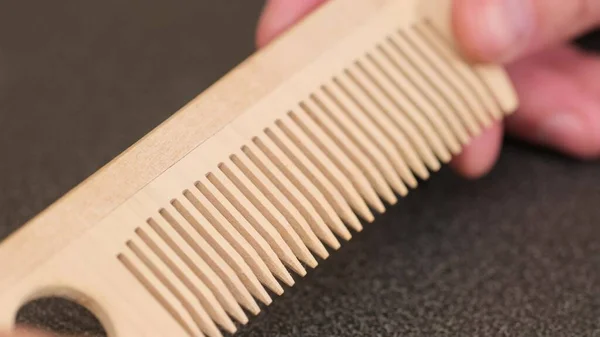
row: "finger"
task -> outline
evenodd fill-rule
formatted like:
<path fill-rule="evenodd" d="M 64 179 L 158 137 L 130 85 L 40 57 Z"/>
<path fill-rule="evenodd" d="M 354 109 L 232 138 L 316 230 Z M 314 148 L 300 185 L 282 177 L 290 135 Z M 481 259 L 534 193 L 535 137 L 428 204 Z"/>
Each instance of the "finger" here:
<path fill-rule="evenodd" d="M 539 55 L 534 55 L 507 67 L 519 95 L 520 105 L 519 111 L 506 120 L 507 131 L 527 141 L 552 148 L 568 155 L 583 159 L 600 158 L 600 83 L 597 79 L 600 75 L 600 59 L 592 59 L 571 47 L 564 46 Z"/>
<path fill-rule="evenodd" d="M 545 54 L 545 58 L 547 63 L 558 71 L 564 74 L 568 74 L 573 77 L 594 96 L 600 100 L 600 55 L 595 55 L 582 51 L 575 47 L 566 47 L 562 46 L 552 50 L 551 52 Z"/>
<path fill-rule="evenodd" d="M 453 18 L 455 35 L 467 57 L 476 61 L 506 63 L 511 62 L 522 56 L 529 55 L 546 47 L 552 46 L 570 40 L 600 24 L 600 1 L 596 0 L 454 0 L 453 7 Z"/>
<path fill-rule="evenodd" d="M 256 41 L 257 47 L 262 48 L 294 24 L 327 0 L 267 0 L 260 17 L 256 34 Z"/>
<path fill-rule="evenodd" d="M 470 179 L 476 179 L 481 177 L 488 173 L 495 164 L 498 158 L 501 149 L 503 133 L 503 125 L 500 123 L 496 123 L 487 129 L 464 148 L 462 153 L 453 159 L 450 166 L 458 173 L 464 177 Z"/>

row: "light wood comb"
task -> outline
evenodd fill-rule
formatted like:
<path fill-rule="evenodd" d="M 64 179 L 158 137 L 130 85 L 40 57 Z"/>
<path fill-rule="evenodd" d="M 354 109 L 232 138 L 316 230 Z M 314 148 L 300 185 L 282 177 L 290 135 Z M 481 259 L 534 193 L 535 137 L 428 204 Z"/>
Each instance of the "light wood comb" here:
<path fill-rule="evenodd" d="M 25 302 L 44 296 L 64 296 L 86 306 L 99 318 L 110 337 L 159 336 L 219 336 L 233 332 L 294 283 L 294 276 L 302 276 L 354 234 L 403 196 L 456 155 L 487 126 L 517 109 L 517 98 L 504 71 L 496 65 L 471 65 L 462 60 L 454 45 L 450 17 L 451 0 L 330 0 L 278 39 L 245 61 L 118 157 L 30 221 L 0 245 L 0 329 L 13 327 L 16 313 Z"/>

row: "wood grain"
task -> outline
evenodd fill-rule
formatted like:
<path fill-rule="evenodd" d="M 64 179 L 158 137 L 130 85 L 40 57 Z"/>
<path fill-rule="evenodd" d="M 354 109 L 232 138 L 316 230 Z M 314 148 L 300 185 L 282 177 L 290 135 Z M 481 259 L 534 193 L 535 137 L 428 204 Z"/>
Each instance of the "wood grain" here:
<path fill-rule="evenodd" d="M 255 54 L 142 139 L 12 235 L 0 247 L 0 263 L 6 272 L 0 276 L 0 327 L 10 327 L 20 304 L 43 294 L 66 296 L 84 304 L 100 318 L 110 336 L 221 336 L 221 329 L 234 334 L 237 324 L 245 324 L 288 286 L 324 259 L 389 207 L 430 175 L 446 163 L 487 126 L 516 109 L 517 99 L 503 70 L 493 65 L 468 65 L 457 55 L 450 30 L 449 0 L 423 2 L 392 0 L 332 0 L 270 45 Z"/>

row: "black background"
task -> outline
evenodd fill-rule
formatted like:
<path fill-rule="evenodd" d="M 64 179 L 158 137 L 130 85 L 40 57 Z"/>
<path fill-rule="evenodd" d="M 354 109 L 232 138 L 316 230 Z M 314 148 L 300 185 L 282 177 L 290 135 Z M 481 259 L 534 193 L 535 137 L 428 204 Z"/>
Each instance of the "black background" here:
<path fill-rule="evenodd" d="M 487 178 L 473 182 L 464 181 L 445 169 L 384 215 L 290 290 L 240 332 L 241 336 L 600 336 L 600 163 L 579 163 L 557 155 L 509 141 L 497 166 Z M 155 1 L 129 0 L 82 1 L 78 0 L 44 1 L 21 0 L 0 2 L 0 238 L 6 236 L 176 111 L 253 51 L 254 28 L 263 2 L 223 0 L 215 1 L 187 0 Z M 19 317 L 20 321 L 41 323 L 65 332 L 99 332 L 93 320 L 70 306 L 55 301 L 28 306 Z M 600 38 L 589 38 L 587 44 L 600 46 Z"/>

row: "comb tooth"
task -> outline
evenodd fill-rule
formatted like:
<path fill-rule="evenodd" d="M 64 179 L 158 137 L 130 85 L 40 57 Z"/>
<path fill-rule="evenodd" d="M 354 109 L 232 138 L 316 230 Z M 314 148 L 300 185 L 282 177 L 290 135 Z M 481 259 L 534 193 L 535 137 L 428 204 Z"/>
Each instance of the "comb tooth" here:
<path fill-rule="evenodd" d="M 219 212 L 226 221 L 223 223 L 228 223 L 244 237 L 252 246 L 267 265 L 270 271 L 287 285 L 292 286 L 295 282 L 275 252 L 263 237 L 255 229 L 229 202 L 211 183 L 204 184 L 199 180 L 195 185 L 197 189 Z M 267 239 L 270 236 L 266 235 Z"/>
<path fill-rule="evenodd" d="M 291 110 L 288 114 L 290 128 L 295 128 L 297 132 L 311 141 L 311 145 L 319 148 L 320 152 L 345 176 L 364 199 L 370 207 L 381 213 L 385 213 L 385 207 L 370 182 L 358 167 L 339 147 L 308 118 L 303 114 Z"/>
<path fill-rule="evenodd" d="M 212 205 L 204 196 L 194 191 L 186 190 L 182 193 L 185 197 L 195 208 L 227 241 L 242 257 L 251 268 L 261 283 L 265 285 L 276 294 L 281 295 L 284 291 L 272 274 L 264 261 L 260 258 L 258 254 L 246 240 L 235 230 L 232 227 Z"/>
<path fill-rule="evenodd" d="M 184 219 L 200 234 L 231 267 L 238 275 L 251 294 L 265 304 L 270 304 L 272 300 L 252 270 L 244 260 L 224 238 L 211 226 L 207 225 L 208 221 L 185 199 L 180 200 L 175 199 L 170 203 Z"/>
<path fill-rule="evenodd" d="M 312 268 L 316 267 L 317 262 L 307 247 L 285 217 L 268 199 L 259 189 L 255 186 L 233 165 L 230 167 L 224 164 L 220 164 L 219 168 L 224 174 L 244 195 L 254 206 L 260 210 L 263 214 L 276 228 L 297 257 Z"/>
<path fill-rule="evenodd" d="M 468 113 L 468 108 L 452 88 L 448 81 L 444 76 L 442 71 L 435 62 L 431 62 L 431 53 L 427 49 L 423 49 L 419 39 L 414 39 L 414 35 L 404 30 L 400 30 L 393 37 L 395 41 L 403 50 L 405 54 L 410 58 L 411 62 L 424 79 L 429 85 L 435 91 L 442 97 L 449 107 L 459 118 L 472 135 L 479 135 L 481 132 L 481 128 L 474 117 Z M 469 138 L 463 142 L 467 143 L 471 140 Z"/>
<path fill-rule="evenodd" d="M 376 52 L 372 53 L 372 61 L 384 68 L 390 70 L 384 73 L 394 84 L 398 89 L 406 94 L 415 104 L 435 128 L 438 134 L 444 141 L 445 148 L 450 150 L 453 154 L 460 152 L 460 144 L 452 130 L 458 129 L 458 134 L 466 134 L 460 123 L 455 119 L 448 120 L 444 106 L 439 97 L 429 90 L 423 83 L 424 80 L 418 75 L 416 75 L 413 68 L 402 55 L 395 51 L 393 46 L 391 40 L 386 40 L 387 43 L 378 44 Z M 448 151 L 440 148 L 434 147 L 437 155 L 443 162 L 447 162 L 451 159 L 451 155 Z"/>
<path fill-rule="evenodd" d="M 475 91 L 469 87 L 461 74 L 457 72 L 445 58 L 443 54 L 439 52 L 438 48 L 431 43 L 421 32 L 420 27 L 423 25 L 417 24 L 412 29 L 405 32 L 405 39 L 411 43 L 428 61 L 433 70 L 439 73 L 445 82 L 449 84 L 449 88 L 459 99 L 465 106 L 465 111 L 470 110 L 477 120 L 478 124 L 487 127 L 492 125 L 492 119 L 486 112 L 486 108 L 482 106 L 481 102 L 475 97 Z M 478 127 L 479 131 L 482 128 Z"/>
<path fill-rule="evenodd" d="M 392 119 L 402 128 L 408 132 L 412 132 L 411 137 L 416 144 L 420 144 L 417 148 L 421 157 L 432 171 L 436 171 L 440 169 L 441 165 L 436 155 L 444 160 L 450 156 L 443 141 L 423 114 L 420 106 L 400 89 L 392 79 L 389 74 L 393 69 L 384 69 L 387 64 L 377 61 L 375 57 L 370 53 L 366 53 L 364 57 L 356 61 L 356 66 L 360 71 L 357 72 L 357 76 L 363 76 L 367 78 L 363 83 L 364 89 L 385 107 Z M 423 146 L 424 140 L 427 145 Z M 412 130 L 416 127 L 417 130 Z M 423 135 L 421 136 L 418 131 Z"/>
<path fill-rule="evenodd" d="M 352 237 L 340 218 L 331 206 L 319 192 L 316 188 L 307 188 L 308 185 L 303 185 L 301 181 L 294 176 L 288 169 L 284 167 L 280 170 L 278 164 L 273 162 L 253 143 L 249 143 L 241 148 L 244 153 L 271 181 L 275 185 L 292 200 L 299 200 L 298 203 L 305 203 L 301 200 L 307 199 L 308 201 L 325 222 L 324 224 L 319 221 L 310 221 L 309 224 L 318 237 L 334 249 L 339 249 L 339 242 L 331 230 L 331 228 L 337 228 L 344 239 L 348 240 Z"/>
<path fill-rule="evenodd" d="M 376 68 L 371 65 L 372 56 L 368 53 L 366 62 L 356 61 L 356 67 L 358 70 L 353 73 L 356 82 L 360 83 L 360 87 L 362 91 L 378 109 L 382 111 L 388 115 L 392 122 L 407 138 L 406 143 L 413 145 L 413 147 L 431 170 L 436 171 L 441 168 L 441 164 L 437 159 L 432 150 L 423 136 L 408 119 L 402 109 L 398 110 L 392 99 L 390 103 L 389 91 L 385 89 L 386 82 L 378 82 L 377 76 L 379 74 Z M 423 124 L 419 125 L 426 130 L 425 135 L 432 139 L 432 143 L 440 148 L 444 148 L 442 142 L 435 136 L 431 137 L 435 133 L 427 129 L 427 124 L 422 119 L 414 118 Z"/>
<path fill-rule="evenodd" d="M 322 174 L 333 183 L 343 195 L 354 210 L 364 219 L 370 222 L 374 220 L 374 216 L 365 201 L 352 183 L 324 153 L 303 133 L 295 123 L 282 119 L 278 119 L 275 123 L 281 132 L 281 137 L 287 136 L 296 149 L 300 150 L 304 155 L 316 168 L 320 169 Z M 383 204 L 376 194 L 377 193 L 373 193 L 376 201 L 373 201 L 376 209 L 382 211 L 384 208 Z"/>
<path fill-rule="evenodd" d="M 323 198 L 318 198 L 321 196 L 316 193 L 313 194 L 325 204 L 330 204 L 340 218 L 351 227 L 355 228 L 362 229 L 362 225 L 350 207 L 337 191 L 333 189 L 330 183 L 324 182 L 323 185 L 318 177 L 319 172 L 315 170 L 311 172 L 304 169 L 300 166 L 297 166 L 293 159 L 288 157 L 271 138 L 267 137 L 263 139 L 256 137 L 252 140 L 270 160 L 278 166 L 299 189 L 321 191 Z M 340 236 L 349 238 L 350 234 L 345 226 L 337 226 L 335 222 L 331 229 Z"/>
<path fill-rule="evenodd" d="M 180 217 L 174 209 L 170 212 L 164 208 L 159 211 L 161 215 L 186 242 L 196 253 L 202 257 L 227 285 L 234 296 L 239 303 L 255 315 L 260 312 L 258 305 L 237 274 L 233 270 L 204 238 L 193 231 L 186 228 L 187 226 L 183 225 L 186 221 Z"/>
<path fill-rule="evenodd" d="M 309 248 L 323 259 L 327 258 L 329 254 L 326 249 L 307 223 L 307 221 L 300 212 L 287 197 L 282 194 L 251 162 L 242 156 L 238 156 L 234 154 L 230 156 L 231 161 L 236 165 L 239 170 L 243 172 L 250 182 L 252 182 L 281 213 L 285 217 L 302 240 Z M 323 219 L 311 217 L 313 221 L 321 221 Z"/>
<path fill-rule="evenodd" d="M 129 240 L 126 244 L 134 254 L 152 273 L 178 300 L 195 322 L 202 332 L 211 337 L 222 337 L 221 332 L 203 308 L 195 303 L 191 303 L 188 299 L 194 297 L 189 290 L 185 288 L 180 281 L 175 281 L 176 278 L 161 264 L 153 260 L 143 243 L 139 244 L 135 242 L 137 240 Z"/>
<path fill-rule="evenodd" d="M 171 226 L 159 226 L 160 218 L 155 220 L 151 218 L 147 220 L 147 224 L 150 228 L 175 253 L 187 266 L 200 281 L 207 285 L 224 309 L 239 322 L 244 324 L 248 322 L 247 316 L 223 281 L 207 263 L 182 238 Z"/>
<path fill-rule="evenodd" d="M 347 101 L 343 104 L 344 97 L 337 86 L 334 83 L 329 86 L 323 84 L 321 88 L 324 94 L 322 98 L 324 103 L 333 102 L 329 106 L 334 115 L 344 118 L 348 118 L 351 124 L 361 130 L 368 139 L 371 140 L 390 162 L 398 174 L 409 187 L 416 188 L 418 184 L 417 180 L 414 175 L 413 170 L 420 178 L 425 179 L 429 177 L 429 172 L 423 163 L 418 157 L 414 151 L 409 147 L 407 152 L 402 156 L 397 150 L 394 144 L 386 137 L 382 137 L 376 126 L 367 118 L 363 115 L 356 112 L 356 108 L 355 104 L 359 103 L 355 101 Z"/>
<path fill-rule="evenodd" d="M 448 100 L 435 84 L 429 81 L 425 76 L 435 76 L 436 80 L 439 81 L 437 74 L 430 72 L 420 59 L 414 55 L 412 48 L 405 41 L 401 39 L 399 35 L 389 35 L 386 39 L 389 49 L 391 55 L 397 54 L 398 58 L 403 60 L 407 67 L 405 70 L 411 77 L 411 81 L 435 104 L 442 116 L 450 126 L 459 142 L 466 144 L 469 140 L 469 135 L 461 120 L 451 112 L 452 107 Z M 450 148 L 455 154 L 459 153 L 461 149 L 459 144 L 453 144 Z M 422 74 L 425 70 L 428 74 L 426 75 Z"/>
<path fill-rule="evenodd" d="M 483 110 L 488 112 L 494 119 L 498 120 L 503 117 L 503 113 L 493 96 L 494 96 L 482 82 L 477 73 L 464 62 L 458 59 L 457 55 L 452 52 L 448 42 L 439 34 L 434 26 L 427 20 L 422 25 L 417 25 L 417 30 L 425 40 L 429 41 L 430 45 L 435 48 L 449 66 L 455 70 L 458 75 L 468 84 L 469 88 L 468 92 L 475 93 L 485 108 Z"/>
<path fill-rule="evenodd" d="M 337 250 L 341 247 L 340 243 L 326 225 L 325 221 L 305 196 L 300 193 L 289 181 L 278 172 L 270 172 L 263 163 L 261 163 L 248 146 L 244 145 L 241 149 L 242 153 L 238 156 L 233 155 L 232 160 L 248 177 L 257 186 L 270 198 L 277 199 L 281 202 L 290 204 L 287 207 L 300 214 L 299 223 L 303 225 L 297 229 L 302 233 L 303 241 L 311 242 L 321 239 L 330 247 Z M 273 171 L 279 171 L 275 168 L 272 168 Z M 327 233 L 321 237 L 319 234 Z"/>
<path fill-rule="evenodd" d="M 153 239 L 151 232 L 147 233 L 142 228 L 137 228 L 135 232 L 141 240 L 171 271 L 199 301 L 202 307 L 210 317 L 214 321 L 228 332 L 233 333 L 237 330 L 236 327 L 227 314 L 214 295 L 206 285 L 200 281 L 192 281 L 188 275 L 193 275 L 177 258 L 168 256 L 168 250 L 160 246 L 160 240 Z"/>
<path fill-rule="evenodd" d="M 302 111 L 290 117 L 298 119 L 297 123 L 308 133 L 310 131 L 321 134 L 320 138 L 327 139 L 331 142 L 330 148 L 335 146 L 335 151 L 342 151 L 338 156 L 348 158 L 364 176 L 368 184 L 390 205 L 397 203 L 397 199 L 382 173 L 377 170 L 377 168 L 367 163 L 374 164 L 368 156 L 361 152 L 359 148 L 338 128 L 329 124 L 330 121 L 323 122 L 317 117 L 315 113 L 319 108 L 315 106 L 311 101 L 306 101 L 299 104 Z M 397 178 L 397 182 L 402 182 Z"/>
<path fill-rule="evenodd" d="M 355 74 L 359 72 L 355 72 L 348 68 L 344 72 L 344 77 L 333 79 L 338 86 L 348 97 L 352 99 L 359 108 L 361 114 L 369 118 L 382 134 L 392 141 L 398 153 L 404 157 L 415 158 L 411 161 L 418 161 L 422 170 L 424 166 L 420 159 L 417 150 L 412 145 L 401 130 L 397 129 L 387 115 L 380 109 L 381 103 L 373 100 L 363 89 L 362 82 L 360 82 Z M 425 145 L 422 149 L 429 149 Z M 421 171 L 420 176 L 424 175 Z"/>
<path fill-rule="evenodd" d="M 364 113 L 365 109 L 363 104 L 369 104 L 368 98 L 365 98 L 361 91 L 355 91 L 354 95 L 348 95 L 342 88 L 340 80 L 334 79 L 334 85 L 323 88 L 328 98 L 336 102 L 338 107 L 351 118 L 356 125 L 360 126 L 371 139 L 381 144 L 380 147 L 386 154 L 387 158 L 391 160 L 400 175 L 408 185 L 414 188 L 417 186 L 417 181 L 409 167 L 413 169 L 421 178 L 425 179 L 429 177 L 429 172 L 413 148 L 409 146 L 405 143 L 398 149 L 391 139 L 388 138 L 388 134 L 384 132 Z M 362 98 L 362 102 L 357 101 L 359 97 Z M 341 100 L 347 100 L 346 105 Z"/>
<path fill-rule="evenodd" d="M 267 129 L 264 130 L 267 136 L 311 181 L 315 181 L 317 186 L 325 186 L 324 190 L 331 196 L 335 203 L 345 208 L 345 213 L 352 214 L 354 215 L 351 202 L 345 199 L 343 195 L 336 187 L 333 182 L 326 177 L 279 128 Z M 369 221 L 373 221 L 374 219 L 373 215 L 369 212 L 366 216 L 358 213 L 358 215 Z M 362 224 L 360 228 L 362 231 Z"/>
<path fill-rule="evenodd" d="M 273 248 L 283 262 L 299 275 L 304 276 L 306 271 L 292 250 L 291 246 L 287 244 L 281 233 L 275 228 L 273 223 L 268 218 L 261 208 L 265 207 L 252 202 L 231 182 L 218 171 L 214 174 L 210 172 L 207 176 L 208 181 L 220 191 L 231 203 L 248 221 L 257 231 L 271 243 Z"/>
<path fill-rule="evenodd" d="M 363 133 L 361 129 L 349 120 L 349 118 L 342 113 L 334 113 L 335 107 L 327 107 L 325 100 L 319 97 L 319 93 L 312 93 L 310 102 L 314 102 L 316 113 L 312 113 L 312 110 L 307 110 L 310 116 L 317 124 L 322 125 L 325 130 L 330 130 L 338 136 L 341 143 L 351 148 L 355 146 L 372 162 L 375 168 L 367 164 L 369 162 L 362 159 L 358 153 L 359 161 L 364 164 L 366 170 L 372 170 L 375 177 L 380 173 L 390 185 L 399 195 L 404 196 L 409 192 L 407 188 L 398 175 L 391 162 L 387 159 L 385 155 L 375 143 Z"/>
<path fill-rule="evenodd" d="M 381 195 L 384 200 L 390 204 L 395 204 L 398 200 L 389 186 L 388 186 L 383 177 L 374 167 L 367 168 L 362 161 L 356 157 L 362 155 L 350 141 L 346 139 L 349 144 L 343 144 L 333 133 L 317 124 L 309 115 L 314 112 L 310 112 L 309 103 L 301 102 L 299 105 L 302 110 L 296 113 L 291 112 L 290 117 L 299 127 L 317 143 L 328 156 L 336 159 L 336 165 L 342 170 L 348 168 L 347 175 L 351 176 L 357 186 L 361 186 L 366 185 L 360 189 L 368 192 L 363 192 L 363 194 L 372 193 L 376 196 Z M 368 161 L 368 158 L 361 159 Z"/>
<path fill-rule="evenodd" d="M 137 258 L 131 258 L 121 252 L 117 257 L 118 259 L 123 265 L 138 281 L 150 294 L 155 300 L 161 304 L 169 314 L 187 333 L 189 337 L 203 337 L 204 335 L 198 328 L 188 313 L 182 315 L 182 312 L 186 311 L 181 304 L 175 297 L 164 285 L 160 284 L 160 281 L 156 282 L 151 281 L 157 278 L 145 267 L 140 266 L 140 263 L 136 263 Z"/>

